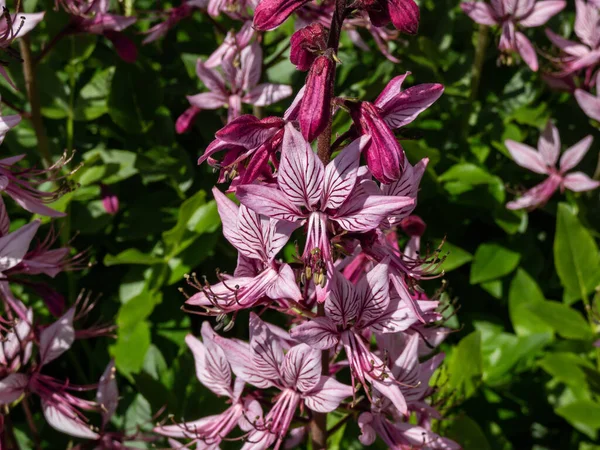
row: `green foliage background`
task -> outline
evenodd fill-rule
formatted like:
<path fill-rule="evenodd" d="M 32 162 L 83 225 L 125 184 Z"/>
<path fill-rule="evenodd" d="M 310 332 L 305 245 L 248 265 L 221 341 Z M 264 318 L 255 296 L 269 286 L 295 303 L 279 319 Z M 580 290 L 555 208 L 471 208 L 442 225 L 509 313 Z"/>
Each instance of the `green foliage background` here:
<path fill-rule="evenodd" d="M 513 163 L 503 143 L 506 138 L 535 145 L 541 129 L 551 117 L 558 126 L 564 144 L 571 145 L 589 133 L 597 139 L 580 168 L 592 175 L 598 159 L 598 124 L 590 123 L 571 96 L 550 91 L 539 76 L 520 64 L 510 67 L 497 65 L 496 34 L 491 29 L 478 89 L 472 81 L 477 28 L 460 10 L 455 0 L 422 0 L 420 33 L 415 37 L 403 37 L 393 46 L 401 64 L 392 64 L 376 51 L 359 51 L 343 36 L 336 92 L 373 100 L 392 77 L 410 70 L 409 84 L 438 81 L 446 86 L 445 95 L 403 133 L 403 145 L 411 162 L 430 157 L 416 212 L 428 225 L 424 239 L 433 251 L 445 237 L 445 295 L 457 300 L 459 312 L 448 311 L 448 325 L 456 330 L 441 347 L 448 357 L 442 371 L 435 378 L 438 391 L 434 400 L 448 419 L 439 426 L 468 450 L 600 449 L 600 375 L 594 343 L 598 326 L 593 309 L 600 280 L 600 207 L 598 191 L 582 195 L 556 195 L 545 208 L 530 213 L 509 211 L 504 207 L 518 189 L 541 180 Z M 82 186 L 53 206 L 69 212 L 69 219 L 60 220 L 65 234 L 79 232 L 73 246 L 80 250 L 89 248 L 94 267 L 58 278 L 57 282 L 72 301 L 81 287 L 103 294 L 95 314 L 118 323 L 116 338 L 74 344 L 75 357 L 50 366 L 79 384 L 97 381 L 110 356 L 116 359 L 122 397 L 116 421 L 126 427 L 152 427 L 153 414 L 164 407 L 176 418 L 195 418 L 219 411 L 222 405 L 195 380 L 192 358 L 182 340 L 187 332 L 198 332 L 201 318 L 180 311 L 184 298 L 178 288 L 194 293 L 183 281 L 184 274 L 194 272 L 214 280 L 214 269 L 233 270 L 236 255 L 221 236 L 219 218 L 209 190 L 217 179 L 209 167 L 195 163 L 222 124 L 225 111 L 200 113 L 191 132 L 176 136 L 173 122 L 187 107 L 185 96 L 204 90 L 194 72 L 196 58 L 209 56 L 224 36 L 198 11 L 157 43 L 140 47 L 136 64 L 122 63 L 105 38 L 83 35 L 64 38 L 37 68 L 44 122 L 54 156 L 66 149 L 77 149 L 76 161 L 86 163 L 72 178 Z M 270 60 L 286 44 L 294 24 L 265 35 L 266 81 L 292 84 L 297 92 L 305 78 L 285 58 Z M 67 15 L 53 10 L 53 0 L 25 0 L 25 10 L 48 10 L 45 20 L 30 34 L 35 53 L 65 26 Z M 31 162 L 38 157 L 35 133 L 26 119 L 4 140 L 4 156 L 27 153 Z M 156 5 L 152 0 L 135 0 L 132 11 L 141 18 L 129 34 L 139 45 Z M 13 105 L 27 105 L 20 65 L 12 63 L 9 70 L 21 91 L 2 86 L 2 99 Z M 330 438 L 331 448 L 358 449 L 358 428 L 350 422 Z M 119 196 L 120 210 L 116 216 L 107 215 L 100 202 L 100 181 Z M 69 440 L 52 430 L 36 415 L 48 448 L 65 448 Z M 573 22 L 573 4 L 548 24 L 552 28 L 567 33 Z M 25 420 L 15 419 L 22 450 L 32 447 Z M 529 35 L 542 50 L 549 45 L 541 29 L 533 29 Z M 334 129 L 341 132 L 349 125 L 349 117 L 339 113 Z M 243 314 L 231 333 L 246 338 Z M 267 110 L 272 115 L 281 114 L 290 102 L 283 101 Z M 424 285 L 431 293 L 441 285 L 439 278 Z M 38 299 L 29 296 L 42 315 L 45 311 Z M 224 30 L 236 24 L 222 18 Z"/>

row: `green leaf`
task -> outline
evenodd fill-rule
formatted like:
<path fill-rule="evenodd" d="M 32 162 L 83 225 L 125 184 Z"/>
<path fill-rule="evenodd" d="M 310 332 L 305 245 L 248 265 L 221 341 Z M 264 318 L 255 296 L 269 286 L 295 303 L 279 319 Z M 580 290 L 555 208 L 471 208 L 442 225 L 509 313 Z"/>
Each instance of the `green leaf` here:
<path fill-rule="evenodd" d="M 471 268 L 470 281 L 471 284 L 478 284 L 486 281 L 490 281 L 506 275 L 513 271 L 517 266 L 520 260 L 520 254 L 495 243 L 486 243 L 481 245 L 477 248 Z"/>
<path fill-rule="evenodd" d="M 580 222 L 568 204 L 560 203 L 558 207 L 557 228 L 554 244 L 554 259 L 557 271 L 562 284 L 569 293 L 574 295 L 579 299 L 591 292 L 600 282 L 600 266 L 598 248 L 592 236 Z"/>
<path fill-rule="evenodd" d="M 590 399 L 590 393 L 586 374 L 583 367 L 589 363 L 573 353 L 562 352 L 548 353 L 539 361 L 539 365 L 549 374 L 555 379 L 570 386 L 579 399 Z"/>
<path fill-rule="evenodd" d="M 462 415 L 452 420 L 446 434 L 449 438 L 454 440 L 461 445 L 461 447 L 465 449 L 482 450 L 493 450 L 483 431 L 476 421 L 465 415 Z"/>
<path fill-rule="evenodd" d="M 449 376 L 446 388 L 451 392 L 455 391 L 461 393 L 466 399 L 474 394 L 481 380 L 483 372 L 483 365 L 481 347 L 481 334 L 478 330 L 462 339 L 453 351 L 449 360 L 448 367 Z"/>
<path fill-rule="evenodd" d="M 445 254 L 445 258 L 444 261 L 436 273 L 441 273 L 441 271 L 448 272 L 456 269 L 469 262 L 473 260 L 473 255 L 465 250 L 455 245 L 448 242 L 445 242 L 442 248 L 442 254 Z M 436 248 L 442 242 L 440 241 L 436 242 Z"/>
<path fill-rule="evenodd" d="M 555 409 L 556 413 L 564 418 L 576 428 L 588 435 L 595 440 L 597 436 L 597 432 L 600 428 L 600 404 L 594 402 L 589 400 L 579 400 L 559 407 Z"/>
<path fill-rule="evenodd" d="M 150 326 L 148 321 L 138 320 L 134 326 L 120 330 L 115 344 L 110 347 L 110 354 L 114 357 L 116 366 L 120 372 L 126 375 L 139 372 L 142 368 L 145 359 L 145 355 L 151 343 Z"/>
<path fill-rule="evenodd" d="M 121 306 L 118 313 L 116 322 L 119 328 L 119 333 L 123 330 L 135 327 L 136 323 L 149 317 L 156 305 L 162 302 L 162 294 L 159 292 L 150 292 L 145 290 L 140 294 Z"/>
<path fill-rule="evenodd" d="M 536 302 L 525 305 L 527 309 L 538 317 L 549 326 L 553 328 L 556 333 L 565 338 L 570 339 L 591 339 L 592 333 L 588 324 L 582 315 L 577 311 L 564 304 L 553 301 L 547 301 L 541 302 Z"/>
<path fill-rule="evenodd" d="M 103 262 L 105 266 L 109 266 L 127 264 L 151 265 L 155 264 L 164 263 L 163 259 L 146 254 L 134 248 L 130 248 L 116 255 L 107 254 L 104 258 Z"/>
<path fill-rule="evenodd" d="M 510 285 L 508 300 L 509 313 L 513 327 L 517 335 L 523 336 L 540 333 L 552 333 L 553 328 L 530 311 L 526 306 L 529 304 L 544 302 L 545 298 L 541 290 L 537 284 L 524 269 L 519 268 L 516 273 Z"/>
<path fill-rule="evenodd" d="M 113 75 L 115 70 L 113 66 L 98 72 L 97 72 L 87 84 L 80 90 L 74 106 L 74 120 L 81 121 L 89 121 L 94 120 L 108 112 L 107 100 L 109 93 Z"/>

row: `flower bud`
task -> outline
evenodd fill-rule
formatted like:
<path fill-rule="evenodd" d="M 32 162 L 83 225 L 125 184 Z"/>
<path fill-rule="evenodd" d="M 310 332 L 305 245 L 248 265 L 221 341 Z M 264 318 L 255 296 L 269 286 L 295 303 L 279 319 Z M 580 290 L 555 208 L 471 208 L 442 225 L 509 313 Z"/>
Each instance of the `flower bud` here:
<path fill-rule="evenodd" d="M 294 11 L 310 1 L 311 0 L 261 0 L 255 10 L 254 17 L 254 28 L 264 31 L 276 28 L 284 22 Z"/>
<path fill-rule="evenodd" d="M 290 61 L 301 71 L 305 71 L 309 70 L 317 56 L 326 49 L 326 42 L 327 30 L 319 23 L 314 23 L 297 31 L 292 35 L 291 40 Z"/>
<path fill-rule="evenodd" d="M 377 108 L 372 104 L 368 102 L 355 103 L 345 102 L 348 108 L 360 135 L 370 135 L 371 139 L 363 151 L 367 160 L 367 164 L 374 177 L 382 183 L 389 184 L 400 178 L 405 164 L 405 156 L 403 150 L 397 140 L 392 131 L 381 116 Z"/>
<path fill-rule="evenodd" d="M 358 0 L 357 4 L 357 9 L 366 10 L 373 25 L 377 27 L 383 27 L 392 22 L 395 28 L 404 33 L 413 34 L 417 33 L 420 17 L 419 8 L 413 0 Z"/>
<path fill-rule="evenodd" d="M 119 207 L 119 201 L 117 196 L 105 185 L 101 183 L 101 191 L 102 203 L 104 208 L 108 214 L 113 215 L 117 214 Z"/>
<path fill-rule="evenodd" d="M 400 226 L 407 235 L 411 237 L 420 237 L 424 234 L 426 227 L 425 222 L 418 216 L 414 215 L 410 215 L 402 220 L 400 223 Z"/>
<path fill-rule="evenodd" d="M 298 118 L 301 130 L 304 137 L 308 142 L 312 141 L 322 133 L 329 124 L 331 113 L 331 104 L 333 85 L 333 80 L 335 73 L 335 63 L 331 57 L 327 55 L 322 55 L 317 58 L 312 65 L 308 74 L 306 84 L 304 95 L 301 103 Z"/>
<path fill-rule="evenodd" d="M 182 134 L 186 132 L 192 127 L 193 121 L 196 116 L 201 110 L 201 109 L 195 106 L 191 106 L 183 112 L 177 119 L 175 128 L 178 134 Z"/>

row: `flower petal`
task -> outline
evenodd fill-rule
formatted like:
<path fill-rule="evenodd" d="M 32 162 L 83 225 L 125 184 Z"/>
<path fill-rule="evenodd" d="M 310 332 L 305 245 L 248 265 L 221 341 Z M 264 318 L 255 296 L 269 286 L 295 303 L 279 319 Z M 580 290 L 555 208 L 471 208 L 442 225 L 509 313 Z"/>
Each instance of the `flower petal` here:
<path fill-rule="evenodd" d="M 0 273 L 13 267 L 20 263 L 27 252 L 31 242 L 37 231 L 40 224 L 40 220 L 35 220 L 0 238 Z"/>
<path fill-rule="evenodd" d="M 333 411 L 337 408 L 344 399 L 353 395 L 353 391 L 352 387 L 341 383 L 329 376 L 321 376 L 319 381 L 315 387 L 309 392 L 305 393 L 303 397 L 305 405 L 310 409 L 317 412 L 326 413 Z"/>
<path fill-rule="evenodd" d="M 385 121 L 391 129 L 396 129 L 406 125 L 414 121 L 419 114 L 429 108 L 442 94 L 445 88 L 440 84 L 434 83 L 432 84 L 420 84 L 409 88 L 395 96 L 395 98 L 387 102 L 384 108 L 382 108 L 382 115 Z"/>
<path fill-rule="evenodd" d="M 544 0 L 542 1 L 537 1 L 534 5 L 532 11 L 524 18 L 519 20 L 519 24 L 524 27 L 537 27 L 544 24 L 552 17 L 557 14 L 566 7 L 566 1 L 562 0 Z"/>
<path fill-rule="evenodd" d="M 74 411 L 70 411 L 60 405 L 56 405 L 52 402 L 46 400 L 42 400 L 43 413 L 49 425 L 60 432 L 76 437 L 95 440 L 100 438 L 100 435 L 91 430 L 91 427 L 85 423 L 78 417 Z"/>
<path fill-rule="evenodd" d="M 307 392 L 314 388 L 320 380 L 321 374 L 321 353 L 318 349 L 312 348 L 303 343 L 291 348 L 287 353 L 283 362 L 281 370 L 283 379 L 290 388 L 296 388 L 303 392 Z"/>
<path fill-rule="evenodd" d="M 116 372 L 114 360 L 111 359 L 99 381 L 98 388 L 96 395 L 96 400 L 101 407 L 103 426 L 106 426 L 117 409 L 119 399 L 118 398 L 119 394 L 115 374 Z"/>
<path fill-rule="evenodd" d="M 273 335 L 267 326 L 255 313 L 250 313 L 250 346 L 252 350 L 252 358 L 255 369 L 264 378 L 277 382 L 281 379 L 281 373 L 280 368 L 284 359 L 283 351 L 278 338 Z"/>
<path fill-rule="evenodd" d="M 539 152 L 527 145 L 510 140 L 506 140 L 505 144 L 515 162 L 520 166 L 539 174 L 545 174 L 549 172 L 542 156 Z"/>
<path fill-rule="evenodd" d="M 482 1 L 475 1 L 473 2 L 462 2 L 460 5 L 461 9 L 475 22 L 483 25 L 497 25 L 498 21 L 493 10 L 490 5 Z"/>
<path fill-rule="evenodd" d="M 285 195 L 280 190 L 260 185 L 243 185 L 236 188 L 236 195 L 242 204 L 246 206 L 250 209 L 258 213 L 274 219 L 284 220 L 292 222 L 302 219 L 303 216 L 295 205 L 289 201 Z"/>
<path fill-rule="evenodd" d="M 538 61 L 536 52 L 534 48 L 529 40 L 524 34 L 520 32 L 515 32 L 516 47 L 523 60 L 529 67 L 532 71 L 536 72 L 538 69 Z"/>
<path fill-rule="evenodd" d="M 338 333 L 336 324 L 329 317 L 317 317 L 307 322 L 295 327 L 290 330 L 290 336 L 298 341 L 305 343 L 314 348 L 322 350 L 328 349 L 334 347 L 339 341 Z"/>
<path fill-rule="evenodd" d="M 581 172 L 575 172 L 573 173 L 567 174 L 563 180 L 563 185 L 565 188 L 575 192 L 580 192 L 592 190 L 597 189 L 600 185 L 600 181 L 593 180 L 585 174 Z"/>
<path fill-rule="evenodd" d="M 566 150 L 563 154 L 560 160 L 560 170 L 562 174 L 568 171 L 578 165 L 588 151 L 592 143 L 593 139 L 592 135 L 588 135 L 580 141 Z"/>
<path fill-rule="evenodd" d="M 71 347 L 75 339 L 75 331 L 73 325 L 73 320 L 75 312 L 75 307 L 71 307 L 66 313 L 51 325 L 42 330 L 40 334 L 40 342 L 39 346 L 40 352 L 40 364 L 44 365 L 55 359 L 61 355 Z"/>
<path fill-rule="evenodd" d="M 27 387 L 29 380 L 29 376 L 19 373 L 12 373 L 0 380 L 0 405 L 8 405 L 21 397 Z"/>
<path fill-rule="evenodd" d="M 581 89 L 576 89 L 574 95 L 580 107 L 587 116 L 597 121 L 600 121 L 600 98 L 589 93 Z"/>
<path fill-rule="evenodd" d="M 561 142 L 558 130 L 550 120 L 546 126 L 538 141 L 538 151 L 541 155 L 547 166 L 554 167 L 556 164 L 560 151 Z"/>

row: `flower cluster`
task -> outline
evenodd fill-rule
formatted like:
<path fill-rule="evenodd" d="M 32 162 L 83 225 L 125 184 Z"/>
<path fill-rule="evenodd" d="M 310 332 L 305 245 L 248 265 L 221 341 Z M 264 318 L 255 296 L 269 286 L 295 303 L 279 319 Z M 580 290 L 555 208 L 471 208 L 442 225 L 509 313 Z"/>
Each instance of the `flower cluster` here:
<path fill-rule="evenodd" d="M 230 31 L 219 48 L 208 59 L 198 61 L 197 74 L 209 91 L 188 97 L 191 107 L 177 120 L 177 132 L 187 131 L 199 110 L 228 108 L 227 121 L 200 159 L 218 170 L 226 192 L 235 195 L 239 204 L 217 187 L 212 189 L 227 241 L 238 251 L 238 264 L 232 274 L 219 272 L 215 284 L 190 274 L 186 281 L 198 291 L 187 298 L 184 310 L 217 318 L 214 330 L 207 321 L 202 324 L 202 341 L 189 334 L 185 341 L 194 355 L 198 380 L 217 395 L 227 397 L 228 406 L 222 413 L 196 420 L 160 424 L 154 431 L 167 437 L 172 447 L 216 448 L 225 440 L 242 440 L 244 450 L 298 446 L 310 434 L 314 448 L 325 448 L 327 431 L 322 416 L 338 409 L 359 422 L 363 444 L 370 445 L 378 435 L 392 448 L 457 449 L 458 445 L 434 432 L 432 423 L 441 417 L 426 399 L 432 392 L 429 382 L 444 354 L 430 355 L 449 331 L 438 326 L 443 321 L 439 297 L 429 298 L 419 286 L 419 280 L 436 276 L 440 262 L 437 255 L 421 258 L 418 247 L 426 225 L 413 213 L 427 158 L 411 166 L 394 132 L 412 122 L 442 95 L 443 85 L 421 84 L 403 89 L 408 73 L 393 78 L 374 102 L 340 96 L 334 91 L 340 33 L 353 31 L 362 24 L 378 36 L 417 32 L 419 11 L 413 0 L 338 1 L 316 6 L 307 1 L 267 0 L 237 8 L 235 18 L 244 22 L 238 32 Z M 257 117 L 243 112 L 243 104 L 264 107 L 292 95 L 291 87 L 261 83 L 261 31 L 277 28 L 295 13 L 297 30 L 290 40 L 290 59 L 299 71 L 307 72 L 306 81 L 283 116 Z M 250 310 L 248 342 L 222 336 L 218 331 L 228 332 L 240 319 L 242 310 Z M 336 114 L 347 113 L 353 124 L 333 142 L 331 124 Z M 280 253 L 292 238 L 296 243 L 296 256 L 283 261 Z M 410 238 L 404 251 L 397 245 L 400 230 Z M 162 34 L 176 22 L 173 18 L 152 31 Z M 280 314 L 279 327 L 266 321 L 274 315 L 269 310 Z M 254 11 L 253 24 L 247 18 Z"/>

